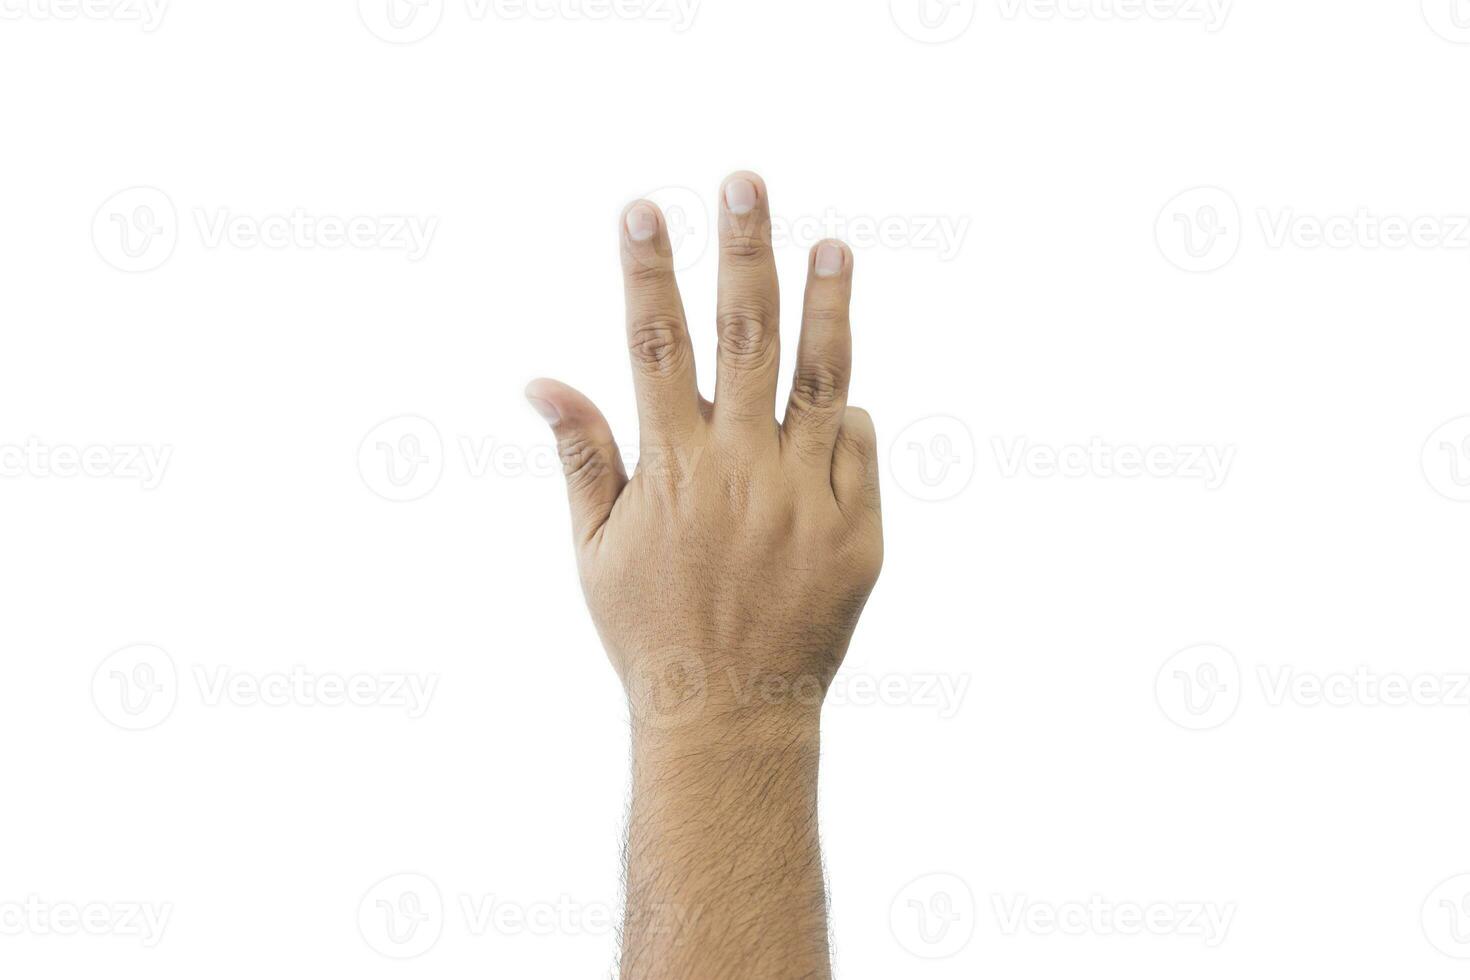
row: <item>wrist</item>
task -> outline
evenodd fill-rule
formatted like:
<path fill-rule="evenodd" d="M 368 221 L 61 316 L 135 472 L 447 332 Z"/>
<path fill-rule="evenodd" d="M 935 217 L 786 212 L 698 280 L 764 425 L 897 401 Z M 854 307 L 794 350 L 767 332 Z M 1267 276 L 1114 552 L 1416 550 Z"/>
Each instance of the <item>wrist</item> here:
<path fill-rule="evenodd" d="M 820 739 L 820 707 L 796 708 L 787 706 L 779 708 L 733 709 L 725 707 L 708 710 L 697 717 L 684 719 L 678 724 L 669 724 L 667 716 L 652 720 L 634 715 L 632 730 L 633 758 L 656 762 L 678 760 L 721 762 L 754 755 L 794 760 L 809 759 L 814 767 Z"/>
<path fill-rule="evenodd" d="M 715 653 L 680 650 L 627 658 L 622 673 L 636 744 L 681 744 L 693 749 L 784 741 L 804 736 L 815 737 L 825 697 L 840 657 L 762 653 L 748 650 Z"/>

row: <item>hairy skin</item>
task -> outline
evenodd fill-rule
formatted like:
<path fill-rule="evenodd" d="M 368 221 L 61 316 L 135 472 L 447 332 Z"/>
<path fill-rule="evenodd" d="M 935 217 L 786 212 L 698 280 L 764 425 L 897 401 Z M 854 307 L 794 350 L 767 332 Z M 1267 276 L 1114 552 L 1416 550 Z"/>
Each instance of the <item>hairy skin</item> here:
<path fill-rule="evenodd" d="M 566 472 L 582 586 L 600 637 L 628 693 L 633 729 L 633 796 L 627 847 L 627 896 L 621 974 L 624 980 L 728 980 L 830 977 L 825 892 L 816 827 L 820 707 L 882 564 L 875 430 L 866 413 L 846 405 L 851 356 L 849 317 L 853 256 L 841 242 L 820 242 L 811 252 L 796 370 L 783 422 L 775 420 L 780 311 L 767 188 L 757 175 L 737 172 L 721 192 L 717 378 L 713 403 L 701 398 L 665 220 L 650 201 L 633 202 L 620 226 L 630 352 L 641 420 L 638 469 L 628 477 L 606 419 L 584 395 L 545 378 L 528 385 L 527 397 L 554 429 Z"/>

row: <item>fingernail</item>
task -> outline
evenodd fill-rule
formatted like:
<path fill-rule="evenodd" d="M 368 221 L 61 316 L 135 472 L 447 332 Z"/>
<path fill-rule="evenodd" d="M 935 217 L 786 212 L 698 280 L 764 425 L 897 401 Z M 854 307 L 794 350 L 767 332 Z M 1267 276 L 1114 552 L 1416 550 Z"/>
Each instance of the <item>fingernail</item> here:
<path fill-rule="evenodd" d="M 560 414 L 552 403 L 543 399 L 527 395 L 527 400 L 530 405 L 548 424 L 555 425 L 560 421 Z"/>
<path fill-rule="evenodd" d="M 741 177 L 732 178 L 726 185 L 725 190 L 726 206 L 731 213 L 738 216 L 747 214 L 755 207 L 757 200 L 757 191 L 755 185 L 748 179 Z"/>
<path fill-rule="evenodd" d="M 626 215 L 625 221 L 628 237 L 635 242 L 646 242 L 654 236 L 657 225 L 656 216 L 652 208 L 643 204 L 637 204 Z"/>
<path fill-rule="evenodd" d="M 840 275 L 844 264 L 844 257 L 842 248 L 837 244 L 825 242 L 818 247 L 815 259 L 815 274 L 819 277 L 828 278 Z"/>

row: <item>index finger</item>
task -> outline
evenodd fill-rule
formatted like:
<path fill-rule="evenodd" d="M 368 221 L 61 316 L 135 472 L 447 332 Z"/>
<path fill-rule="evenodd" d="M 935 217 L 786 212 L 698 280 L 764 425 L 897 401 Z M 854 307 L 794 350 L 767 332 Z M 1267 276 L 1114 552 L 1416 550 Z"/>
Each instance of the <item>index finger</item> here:
<path fill-rule="evenodd" d="M 701 419 L 694 361 L 682 302 L 674 274 L 672 249 L 664 216 L 654 203 L 642 199 L 625 208 L 620 228 L 622 264 L 624 276 L 627 334 L 640 419 L 640 442 L 643 446 L 668 444 L 683 439 Z"/>

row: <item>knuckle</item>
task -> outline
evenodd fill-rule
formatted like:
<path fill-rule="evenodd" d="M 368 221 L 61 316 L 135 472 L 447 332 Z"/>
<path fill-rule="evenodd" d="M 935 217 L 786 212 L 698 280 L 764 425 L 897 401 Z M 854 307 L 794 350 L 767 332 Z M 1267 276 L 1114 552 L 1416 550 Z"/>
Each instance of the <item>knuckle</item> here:
<path fill-rule="evenodd" d="M 625 270 L 626 281 L 632 286 L 640 290 L 649 290 L 665 288 L 671 285 L 673 277 L 670 269 L 661 258 L 652 259 L 640 258 L 629 262 Z"/>
<path fill-rule="evenodd" d="M 685 347 L 683 340 L 684 326 L 678 318 L 667 314 L 653 314 L 635 319 L 631 327 L 629 339 L 630 351 L 635 363 L 645 368 L 661 371 L 668 370 L 677 364 Z"/>
<path fill-rule="evenodd" d="M 581 486 L 594 482 L 607 472 L 608 463 L 605 455 L 596 444 L 582 434 L 559 438 L 557 444 L 557 450 L 567 482 L 573 486 Z"/>
<path fill-rule="evenodd" d="M 737 363 L 762 361 L 772 348 L 776 331 L 768 316 L 762 311 L 752 308 L 735 308 L 721 311 L 717 318 L 720 352 L 728 359 Z"/>
<path fill-rule="evenodd" d="M 800 409 L 831 409 L 839 400 L 846 385 L 846 376 L 844 371 L 829 362 L 818 360 L 799 365 L 793 379 L 791 391 L 792 402 Z"/>
<path fill-rule="evenodd" d="M 832 454 L 832 448 L 820 439 L 798 435 L 787 439 L 785 445 L 789 446 L 796 459 L 803 464 L 825 463 L 831 466 Z"/>
<path fill-rule="evenodd" d="M 849 546 L 848 554 L 851 565 L 860 578 L 869 583 L 876 580 L 881 570 L 883 562 L 883 545 L 881 535 L 870 533 L 854 535 Z"/>
<path fill-rule="evenodd" d="M 731 233 L 722 240 L 722 255 L 735 262 L 754 263 L 762 261 L 771 254 L 771 246 L 763 236 L 738 233 Z"/>
<path fill-rule="evenodd" d="M 844 308 L 836 306 L 814 306 L 806 309 L 804 313 L 804 319 L 809 324 L 826 326 L 836 324 L 840 325 L 848 319 L 848 311 Z"/>

